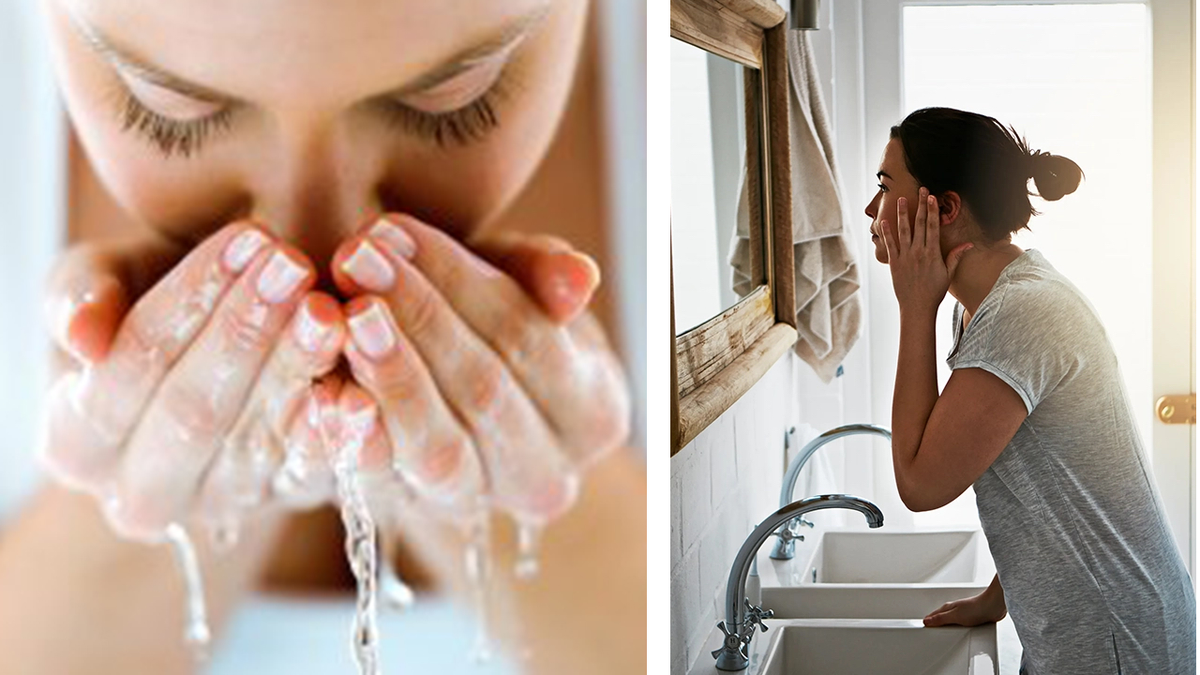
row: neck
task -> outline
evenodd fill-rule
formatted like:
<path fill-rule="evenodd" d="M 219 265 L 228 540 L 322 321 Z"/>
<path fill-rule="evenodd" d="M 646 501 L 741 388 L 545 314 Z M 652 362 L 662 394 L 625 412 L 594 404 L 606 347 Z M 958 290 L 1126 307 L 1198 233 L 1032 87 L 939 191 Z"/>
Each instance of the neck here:
<path fill-rule="evenodd" d="M 1023 249 L 1007 241 L 988 246 L 978 244 L 964 254 L 955 272 L 954 279 L 950 282 L 949 292 L 963 305 L 965 310 L 972 316 L 994 285 L 1004 268 L 1023 253 Z"/>

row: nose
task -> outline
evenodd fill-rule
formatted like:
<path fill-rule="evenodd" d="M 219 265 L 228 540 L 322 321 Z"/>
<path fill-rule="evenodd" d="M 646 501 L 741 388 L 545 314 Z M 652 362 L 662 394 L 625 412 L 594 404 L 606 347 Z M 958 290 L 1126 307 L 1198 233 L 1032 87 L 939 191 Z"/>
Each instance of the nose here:
<path fill-rule="evenodd" d="M 287 133 L 271 155 L 273 160 L 264 162 L 254 180 L 252 216 L 282 239 L 302 250 L 311 260 L 327 281 L 329 263 L 338 245 L 381 213 L 380 188 L 384 175 L 381 159 L 373 158 L 370 146 L 354 143 L 353 139 L 344 129 L 307 127 Z"/>
<path fill-rule="evenodd" d="M 873 220 L 875 219 L 878 212 L 877 207 L 881 195 L 878 191 L 874 198 L 870 201 L 865 209 L 865 214 Z"/>

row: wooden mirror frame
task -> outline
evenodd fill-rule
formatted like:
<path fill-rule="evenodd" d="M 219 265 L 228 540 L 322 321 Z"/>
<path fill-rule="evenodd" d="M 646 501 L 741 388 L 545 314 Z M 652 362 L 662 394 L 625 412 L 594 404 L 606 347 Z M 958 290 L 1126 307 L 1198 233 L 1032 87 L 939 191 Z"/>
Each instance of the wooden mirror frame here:
<path fill-rule="evenodd" d="M 746 86 L 748 111 L 756 100 L 758 120 L 747 123 L 747 147 L 760 146 L 760 153 L 747 152 L 747 169 L 752 191 L 762 194 L 761 205 L 751 200 L 751 248 L 761 244 L 763 270 L 752 269 L 752 276 L 767 281 L 724 312 L 682 335 L 675 336 L 673 279 L 672 284 L 672 455 L 679 451 L 750 389 L 797 339 L 795 324 L 788 120 L 788 84 L 785 11 L 773 0 L 671 0 L 671 37 L 746 66 Z"/>

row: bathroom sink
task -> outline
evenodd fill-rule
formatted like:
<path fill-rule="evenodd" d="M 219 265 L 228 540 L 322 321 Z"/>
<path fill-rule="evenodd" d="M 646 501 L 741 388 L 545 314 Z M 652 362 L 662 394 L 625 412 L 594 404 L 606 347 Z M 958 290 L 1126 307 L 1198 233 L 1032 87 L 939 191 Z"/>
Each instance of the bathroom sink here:
<path fill-rule="evenodd" d="M 750 667 L 743 671 L 746 675 L 875 675 L 906 673 L 928 675 L 997 675 L 998 654 L 995 623 L 972 628 L 960 627 L 925 628 L 918 620 L 804 619 L 766 622 L 771 630 L 756 635 L 750 647 Z M 719 675 L 709 651 L 721 645 L 721 635 L 715 628 L 689 675 Z"/>
<path fill-rule="evenodd" d="M 761 554 L 758 559 L 763 607 L 773 609 L 777 618 L 803 618 L 919 619 L 946 602 L 978 594 L 990 584 L 995 571 L 983 534 L 978 530 L 939 530 L 903 532 L 830 530 L 816 533 L 816 541 L 805 548 L 798 547 L 794 560 L 778 561 Z"/>
<path fill-rule="evenodd" d="M 831 584 L 852 583 L 893 584 L 968 583 L 980 580 L 980 572 L 985 557 L 990 565 L 983 533 L 979 529 L 911 532 L 865 531 L 828 531 L 821 536 L 804 572 L 810 582 Z M 989 582 L 993 571 L 987 572 Z"/>

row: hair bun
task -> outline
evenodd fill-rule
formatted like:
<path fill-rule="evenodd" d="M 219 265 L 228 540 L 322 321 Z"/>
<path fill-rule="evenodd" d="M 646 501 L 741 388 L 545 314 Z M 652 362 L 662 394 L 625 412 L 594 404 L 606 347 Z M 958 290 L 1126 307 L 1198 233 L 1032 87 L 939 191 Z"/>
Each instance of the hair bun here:
<path fill-rule="evenodd" d="M 1067 158 L 1039 150 L 1030 154 L 1028 160 L 1028 173 L 1034 180 L 1039 196 L 1048 201 L 1055 201 L 1076 190 L 1082 178 L 1082 171 L 1075 162 Z"/>

